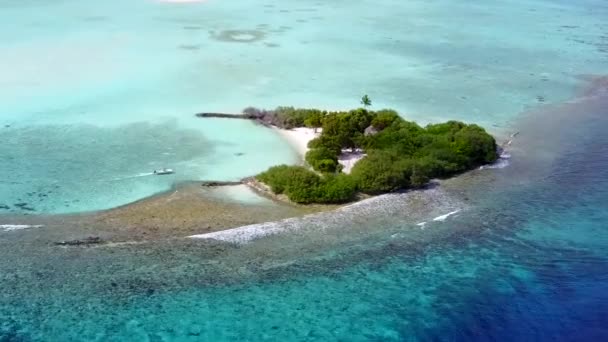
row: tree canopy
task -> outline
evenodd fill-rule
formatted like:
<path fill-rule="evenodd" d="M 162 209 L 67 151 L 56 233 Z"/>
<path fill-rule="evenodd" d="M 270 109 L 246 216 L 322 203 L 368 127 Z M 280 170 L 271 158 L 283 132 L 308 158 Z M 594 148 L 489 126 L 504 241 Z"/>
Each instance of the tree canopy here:
<path fill-rule="evenodd" d="M 280 165 L 271 168 L 255 177 L 259 180 L 270 186 L 272 191 L 276 194 L 286 194 L 291 201 L 302 204 L 319 203 L 329 204 L 332 203 L 343 203 L 351 201 L 354 197 L 356 192 L 356 186 L 351 177 L 343 174 L 328 174 L 322 177 L 316 173 L 301 166 L 295 166 Z"/>
<path fill-rule="evenodd" d="M 295 109 L 291 107 L 281 107 L 282 120 L 292 125 L 315 127 L 322 126 L 321 135 L 309 143 L 309 150 L 305 158 L 307 162 L 317 173 L 302 167 L 281 166 L 273 168 L 258 176 L 259 180 L 268 184 L 275 193 L 286 193 L 291 200 L 300 203 L 337 203 L 351 199 L 356 191 L 371 194 L 376 194 L 425 185 L 431 178 L 446 177 L 495 161 L 498 157 L 495 139 L 479 126 L 456 121 L 428 125 L 424 128 L 413 122 L 402 119 L 396 111 L 388 109 L 372 111 L 363 108 L 341 112 L 329 112 L 312 109 Z M 353 167 L 350 175 L 341 174 L 338 158 L 343 149 L 362 148 L 368 155 Z M 368 127 L 373 127 L 373 134 L 365 134 Z"/>
<path fill-rule="evenodd" d="M 361 99 L 361 103 L 364 107 L 368 107 L 372 105 L 372 101 L 371 100 L 367 94 L 365 94 Z"/>

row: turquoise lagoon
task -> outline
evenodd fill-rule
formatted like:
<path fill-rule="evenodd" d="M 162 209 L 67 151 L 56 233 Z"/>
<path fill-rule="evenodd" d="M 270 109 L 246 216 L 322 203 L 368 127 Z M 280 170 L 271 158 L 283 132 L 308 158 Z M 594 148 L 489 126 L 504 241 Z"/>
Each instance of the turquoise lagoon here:
<path fill-rule="evenodd" d="M 608 199 L 607 89 L 600 81 L 581 96 L 591 79 L 608 71 L 608 8 L 603 1 L 520 0 L 473 3 L 466 1 L 220 1 L 180 4 L 149 1 L 0 1 L 0 203 L 10 206 L 8 213 L 31 213 L 13 206 L 24 202 L 38 213 L 82 212 L 114 207 L 169 189 L 175 182 L 197 179 L 239 179 L 278 162 L 297 162 L 297 155 L 269 130 L 244 122 L 195 120 L 193 114 L 200 111 L 238 111 L 247 106 L 271 107 L 285 105 L 349 108 L 358 105 L 358 97 L 368 92 L 377 108 L 390 106 L 422 124 L 451 118 L 479 123 L 501 136 L 516 130 L 509 167 L 476 171 L 425 192 L 386 196 L 334 213 L 251 227 L 245 237 L 230 232 L 217 239 L 182 239 L 100 248 L 66 249 L 49 247 L 56 234 L 44 228 L 0 232 L 0 341 L 473 341 L 594 341 L 607 339 Z M 149 177 L 152 168 L 175 167 L 179 173 L 169 177 Z M 261 237 L 268 228 L 282 233 Z"/>

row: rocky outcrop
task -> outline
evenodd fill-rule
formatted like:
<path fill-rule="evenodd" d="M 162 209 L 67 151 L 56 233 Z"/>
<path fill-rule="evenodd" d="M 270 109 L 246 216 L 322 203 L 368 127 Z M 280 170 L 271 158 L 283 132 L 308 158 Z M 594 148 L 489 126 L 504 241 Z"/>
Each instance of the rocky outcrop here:
<path fill-rule="evenodd" d="M 215 118 L 238 119 L 251 120 L 258 124 L 269 127 L 272 126 L 276 126 L 280 128 L 286 128 L 282 126 L 284 126 L 278 118 L 277 112 L 274 110 L 268 110 L 260 109 L 252 107 L 248 107 L 244 109 L 242 114 L 225 113 L 207 112 L 203 112 L 195 114 L 198 118 Z"/>
<path fill-rule="evenodd" d="M 364 130 L 364 135 L 367 136 L 375 135 L 376 134 L 380 131 L 373 126 L 371 125 Z"/>
<path fill-rule="evenodd" d="M 244 114 L 219 113 L 209 112 L 204 112 L 200 113 L 197 113 L 196 116 L 202 118 L 220 118 L 239 119 L 256 119 Z"/>
<path fill-rule="evenodd" d="M 229 186 L 240 185 L 243 183 L 240 181 L 203 181 L 202 184 L 203 187 L 210 187 L 225 186 Z"/>
<path fill-rule="evenodd" d="M 61 246 L 87 246 L 101 244 L 105 242 L 99 237 L 91 236 L 84 239 L 69 240 L 65 241 L 55 242 L 54 245 Z"/>

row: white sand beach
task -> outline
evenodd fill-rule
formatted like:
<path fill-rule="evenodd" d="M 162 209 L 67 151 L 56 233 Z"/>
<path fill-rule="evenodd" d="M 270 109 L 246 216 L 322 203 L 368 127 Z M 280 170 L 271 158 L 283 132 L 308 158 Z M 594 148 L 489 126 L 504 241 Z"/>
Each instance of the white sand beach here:
<path fill-rule="evenodd" d="M 313 128 L 300 127 L 289 130 L 272 127 L 294 148 L 303 158 L 308 150 L 308 142 L 320 135 L 322 129 L 318 129 L 316 133 Z"/>
<path fill-rule="evenodd" d="M 338 157 L 338 163 L 343 166 L 342 173 L 349 174 L 356 163 L 367 155 L 360 149 L 356 149 L 352 151 L 345 149 Z"/>
<path fill-rule="evenodd" d="M 273 127 L 298 153 L 303 159 L 308 149 L 308 143 L 313 139 L 317 137 L 321 134 L 321 129 L 317 129 L 317 131 L 311 128 L 301 127 L 295 128 L 290 130 Z M 344 149 L 338 158 L 338 162 L 343 166 L 342 172 L 348 174 L 357 162 L 366 156 L 360 148 L 352 151 Z"/>

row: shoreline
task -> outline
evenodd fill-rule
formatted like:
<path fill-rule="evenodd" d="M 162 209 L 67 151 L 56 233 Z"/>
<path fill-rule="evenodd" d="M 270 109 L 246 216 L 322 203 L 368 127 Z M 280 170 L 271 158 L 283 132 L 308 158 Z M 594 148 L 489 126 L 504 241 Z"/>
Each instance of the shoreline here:
<path fill-rule="evenodd" d="M 311 141 L 321 135 L 321 128 L 317 129 L 317 133 L 313 128 L 302 127 L 298 127 L 290 130 L 281 128 L 274 126 L 270 126 L 271 129 L 279 134 L 300 156 L 300 157 L 304 163 L 305 156 L 309 149 L 307 144 Z M 367 155 L 361 150 L 354 150 L 356 151 L 342 150 L 341 154 L 338 157 L 338 163 L 343 167 L 342 172 L 348 174 L 357 162 Z"/>
<path fill-rule="evenodd" d="M 368 197 L 359 196 L 351 202 L 340 205 L 323 205 L 319 204 L 301 205 L 291 202 L 284 196 L 273 194 L 268 187 L 251 177 L 240 180 L 241 185 L 228 184 L 220 181 L 184 181 L 163 192 L 114 208 L 98 211 L 66 214 L 14 215 L 2 215 L 0 224 L 12 229 L 1 229 L 5 232 L 32 231 L 29 227 L 40 229 L 53 228 L 64 235 L 56 240 L 85 239 L 93 236 L 102 238 L 104 243 L 121 243 L 135 241 L 151 241 L 189 237 L 193 235 L 219 234 L 223 232 L 250 226 L 273 224 L 278 222 L 298 220 L 298 218 L 325 212 L 341 212 L 345 208 L 371 202 L 375 198 L 384 198 L 384 195 Z M 277 134 L 299 154 L 303 164 L 309 141 L 320 135 L 311 128 L 300 127 L 290 130 L 269 126 L 269 128 Z M 231 189 L 241 187 L 250 191 L 262 201 L 266 200 L 272 203 L 267 205 L 231 201 L 230 195 L 220 195 L 224 189 Z M 366 155 L 359 151 L 343 151 L 340 161 L 348 163 L 348 169 Z M 498 145 L 508 150 L 514 137 L 512 134 L 509 141 Z M 274 212 L 268 215 L 257 212 L 269 210 L 270 206 Z M 57 229 L 60 224 L 71 229 Z"/>
<path fill-rule="evenodd" d="M 270 126 L 270 128 L 284 139 L 298 154 L 303 161 L 305 156 L 309 149 L 308 143 L 320 135 L 320 131 L 316 132 L 311 128 L 300 127 L 289 130 L 287 129 L 280 128 L 276 126 Z"/>
<path fill-rule="evenodd" d="M 404 219 L 410 225 L 423 229 L 427 226 L 441 224 L 459 213 L 468 209 L 468 205 L 458 193 L 454 193 L 451 184 L 446 188 L 442 187 L 445 183 L 436 181 L 432 185 L 425 188 L 385 194 L 370 197 L 354 201 L 331 210 L 313 213 L 298 217 L 294 217 L 248 225 L 214 232 L 190 235 L 186 238 L 197 240 L 211 240 L 239 245 L 244 245 L 260 239 L 298 231 L 306 231 L 315 230 L 322 231 L 332 236 L 338 232 L 349 227 L 349 222 L 361 222 L 362 219 L 371 221 L 382 220 L 385 215 L 393 215 L 397 212 L 401 213 L 405 210 L 409 213 Z M 451 182 L 450 178 L 445 182 Z M 379 226 L 380 230 L 385 229 Z"/>
<path fill-rule="evenodd" d="M 115 243 L 153 241 L 181 238 L 198 233 L 220 231 L 246 225 L 300 216 L 329 209 L 318 206 L 295 206 L 283 201 L 277 201 L 259 195 L 246 185 L 216 186 L 205 186 L 198 182 L 188 182 L 177 186 L 166 192 L 115 208 L 96 212 L 51 215 L 0 215 L 0 233 L 13 235 L 34 234 L 43 230 L 47 240 L 43 243 L 52 244 L 62 241 L 86 240 L 92 238 L 99 238 L 101 242 L 99 246 Z"/>

